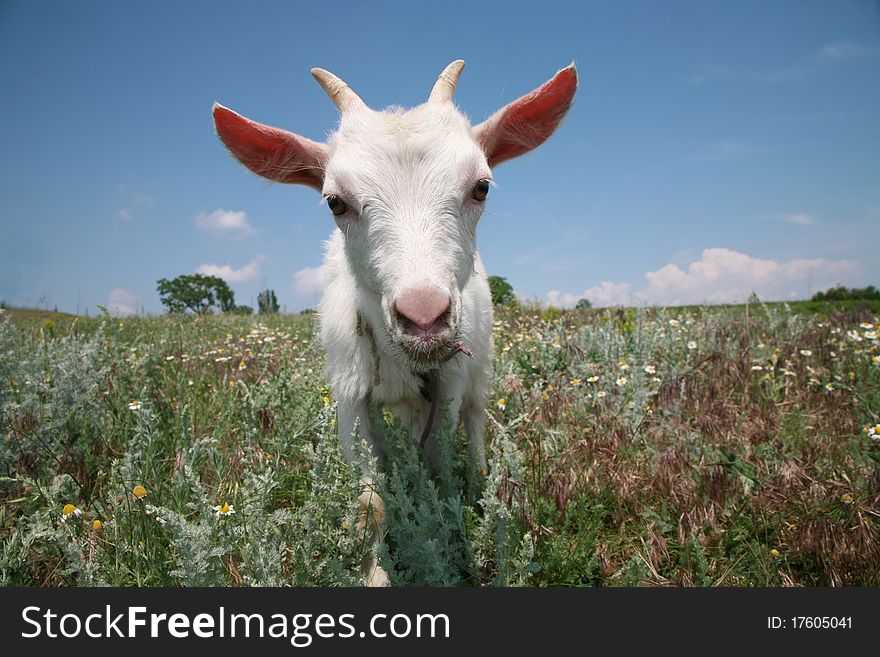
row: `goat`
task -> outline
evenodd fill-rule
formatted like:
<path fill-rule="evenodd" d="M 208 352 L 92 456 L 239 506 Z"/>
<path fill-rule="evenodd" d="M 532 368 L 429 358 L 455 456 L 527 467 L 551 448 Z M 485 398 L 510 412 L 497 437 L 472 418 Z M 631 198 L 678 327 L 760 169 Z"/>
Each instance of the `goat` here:
<path fill-rule="evenodd" d="M 469 437 L 471 457 L 485 474 L 485 412 L 491 375 L 493 313 L 487 274 L 476 247 L 476 228 L 490 190 L 494 166 L 536 148 L 552 134 L 572 104 L 578 81 L 574 63 L 543 84 L 474 127 L 453 104 L 453 94 L 465 62 L 458 60 L 448 65 L 436 80 L 427 102 L 412 109 L 371 110 L 340 78 L 318 67 L 310 71 L 341 113 L 340 123 L 325 144 L 289 132 L 260 124 L 215 103 L 212 110 L 217 134 L 233 156 L 251 171 L 272 181 L 307 185 L 319 191 L 335 219 L 336 229 L 327 243 L 324 270 L 326 286 L 319 308 L 321 339 L 326 351 L 331 390 L 338 401 L 338 431 L 343 455 L 362 470 L 364 516 L 372 509 L 374 541 L 380 538 L 384 512 L 382 501 L 375 493 L 375 475 L 365 463 L 357 463 L 353 441 L 358 428 L 378 460 L 382 456 L 382 440 L 368 416 L 372 403 L 391 407 L 433 460 L 436 448 L 431 436 L 440 399 L 447 403 L 453 431 L 461 420 Z M 363 564 L 368 585 L 388 585 L 387 574 L 372 557 Z"/>

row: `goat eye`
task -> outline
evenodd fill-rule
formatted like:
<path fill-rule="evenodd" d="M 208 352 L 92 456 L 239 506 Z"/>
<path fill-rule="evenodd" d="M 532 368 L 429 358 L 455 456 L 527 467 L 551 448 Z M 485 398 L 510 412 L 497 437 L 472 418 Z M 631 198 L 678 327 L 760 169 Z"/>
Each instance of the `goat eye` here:
<path fill-rule="evenodd" d="M 484 201 L 487 197 L 489 190 L 489 180 L 483 179 L 478 181 L 474 187 L 471 195 L 474 200 L 479 201 Z"/>
<path fill-rule="evenodd" d="M 329 208 L 334 216 L 342 216 L 348 209 L 346 203 L 336 195 L 329 195 L 326 199 Z"/>

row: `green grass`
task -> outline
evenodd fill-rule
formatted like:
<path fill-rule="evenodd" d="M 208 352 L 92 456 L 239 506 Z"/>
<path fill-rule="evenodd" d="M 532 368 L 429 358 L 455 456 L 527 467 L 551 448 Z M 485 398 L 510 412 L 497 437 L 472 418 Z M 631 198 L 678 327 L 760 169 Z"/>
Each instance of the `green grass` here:
<path fill-rule="evenodd" d="M 880 444 L 865 431 L 880 421 L 880 345 L 867 324 L 877 325 L 877 305 L 799 302 L 791 304 L 570 312 L 511 308 L 497 311 L 494 383 L 487 423 L 491 473 L 483 479 L 467 461 L 463 435 L 442 435 L 440 466 L 432 473 L 394 418 L 384 413 L 387 453 L 380 485 L 389 521 L 379 557 L 396 585 L 681 586 L 880 585 Z M 358 478 L 340 457 L 335 438 L 335 406 L 326 382 L 314 315 L 251 317 L 219 316 L 91 319 L 8 311 L 0 316 L 0 582 L 6 585 L 358 585 L 361 561 L 374 547 L 359 529 Z M 136 485 L 147 489 L 145 498 L 132 494 Z M 234 514 L 215 513 L 226 502 Z"/>

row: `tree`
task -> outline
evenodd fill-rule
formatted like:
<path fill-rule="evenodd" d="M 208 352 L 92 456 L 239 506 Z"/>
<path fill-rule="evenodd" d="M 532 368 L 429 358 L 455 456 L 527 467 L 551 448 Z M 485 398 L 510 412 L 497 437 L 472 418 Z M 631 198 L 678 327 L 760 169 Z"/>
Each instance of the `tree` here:
<path fill-rule="evenodd" d="M 592 308 L 592 304 L 589 300 L 585 298 L 580 298 L 577 302 L 575 306 L 576 310 L 580 311 L 585 310 Z"/>
<path fill-rule="evenodd" d="M 857 300 L 880 300 L 880 293 L 875 286 L 871 285 L 864 288 L 848 288 L 842 285 L 838 285 L 828 290 L 816 293 L 812 298 L 811 301 L 834 301 Z"/>
<path fill-rule="evenodd" d="M 499 306 L 508 304 L 515 301 L 515 297 L 513 288 L 503 276 L 490 276 L 488 280 L 490 288 L 491 296 L 493 305 Z"/>
<path fill-rule="evenodd" d="M 267 289 L 260 292 L 257 297 L 259 314 L 273 314 L 279 312 L 279 305 L 273 289 Z"/>
<path fill-rule="evenodd" d="M 188 310 L 201 314 L 207 313 L 216 305 L 223 312 L 231 311 L 235 307 L 234 294 L 225 281 L 218 277 L 197 274 L 179 276 L 173 280 L 161 279 L 157 283 L 157 290 L 160 295 L 160 300 L 168 309 L 169 313 L 182 313 Z"/>

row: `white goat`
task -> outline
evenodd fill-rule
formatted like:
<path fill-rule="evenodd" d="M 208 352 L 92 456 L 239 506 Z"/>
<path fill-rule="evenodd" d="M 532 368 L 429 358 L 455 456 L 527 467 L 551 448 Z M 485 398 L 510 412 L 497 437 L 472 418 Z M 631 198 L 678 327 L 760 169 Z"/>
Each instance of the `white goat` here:
<path fill-rule="evenodd" d="M 369 422 L 371 404 L 390 406 L 432 459 L 436 449 L 431 436 L 440 400 L 448 404 L 453 429 L 463 420 L 473 458 L 485 473 L 484 425 L 491 366 L 493 314 L 487 276 L 476 247 L 476 230 L 497 164 L 535 149 L 551 135 L 573 102 L 578 75 L 573 64 L 530 93 L 508 105 L 475 127 L 453 106 L 453 93 L 465 62 L 458 60 L 446 67 L 437 80 L 426 103 L 412 109 L 371 110 L 342 80 L 320 68 L 311 72 L 341 112 L 340 125 L 325 144 L 252 121 L 216 103 L 213 112 L 217 133 L 232 155 L 253 172 L 277 182 L 306 184 L 321 192 L 338 225 L 328 243 L 324 267 L 326 287 L 320 307 L 320 335 L 326 350 L 331 387 L 338 402 L 338 431 L 344 455 L 354 463 L 353 436 L 357 425 L 377 457 L 381 457 L 381 438 Z M 367 465 L 360 463 L 365 488 L 360 501 L 373 512 L 374 538 L 381 535 L 383 508 Z M 372 559 L 363 565 L 369 585 L 387 585 L 387 573 Z"/>

